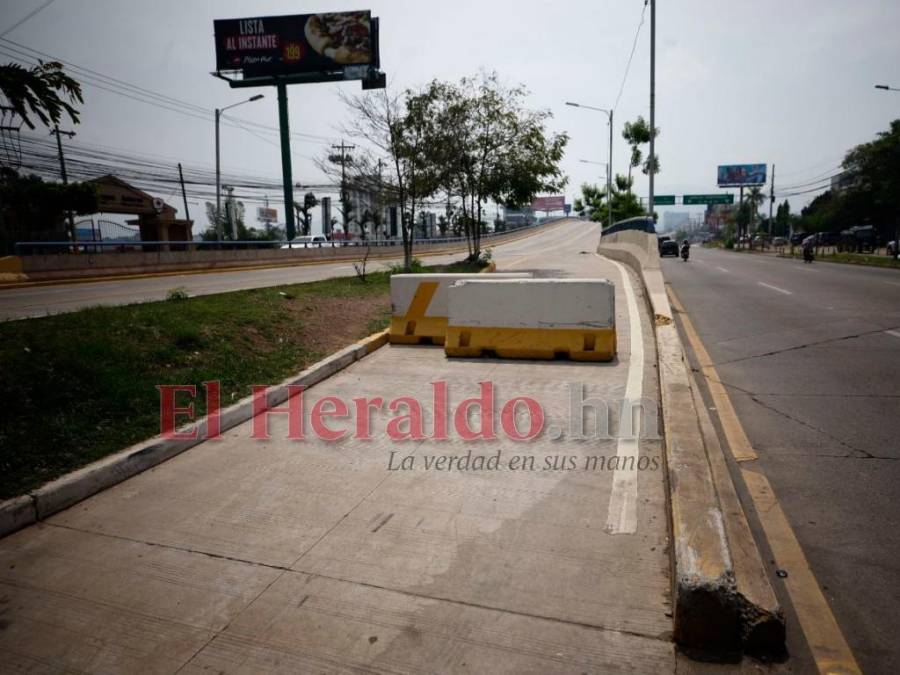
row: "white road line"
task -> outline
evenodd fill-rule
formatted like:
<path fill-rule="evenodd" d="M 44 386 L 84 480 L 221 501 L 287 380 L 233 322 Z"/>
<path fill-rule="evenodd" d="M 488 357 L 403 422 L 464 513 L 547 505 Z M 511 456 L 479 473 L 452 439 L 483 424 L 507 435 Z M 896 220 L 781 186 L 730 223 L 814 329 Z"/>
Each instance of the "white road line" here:
<path fill-rule="evenodd" d="M 792 295 L 792 292 L 772 285 L 762 282 L 756 282 L 762 286 L 778 292 L 787 295 Z"/>
<path fill-rule="evenodd" d="M 886 333 L 895 337 L 900 338 L 900 332 L 895 331 L 891 330 L 887 330 Z"/>
<path fill-rule="evenodd" d="M 900 282 L 886 281 L 884 283 L 897 286 L 900 286 Z"/>
<path fill-rule="evenodd" d="M 628 437 L 622 437 L 623 422 L 620 418 L 619 436 L 616 447 L 617 467 L 613 476 L 613 481 L 609 504 L 606 532 L 610 534 L 634 534 L 637 529 L 637 467 L 639 455 L 639 436 L 641 429 L 633 424 Z M 641 318 L 631 282 L 624 267 L 618 262 L 608 259 L 618 270 L 621 277 L 628 310 L 630 339 L 629 343 L 630 349 L 626 386 L 622 409 L 626 410 L 630 405 L 632 410 L 641 410 L 642 388 L 644 368 L 644 354 Z"/>
<path fill-rule="evenodd" d="M 716 269 L 722 272 L 726 273 L 730 273 L 729 270 L 719 266 L 717 266 Z"/>

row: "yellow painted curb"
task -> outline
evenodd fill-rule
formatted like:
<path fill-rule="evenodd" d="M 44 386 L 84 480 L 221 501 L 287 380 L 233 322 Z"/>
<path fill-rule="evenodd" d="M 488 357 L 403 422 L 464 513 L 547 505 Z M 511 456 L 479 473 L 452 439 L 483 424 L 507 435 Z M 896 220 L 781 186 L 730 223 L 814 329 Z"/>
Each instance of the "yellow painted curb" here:
<path fill-rule="evenodd" d="M 583 329 L 485 327 L 473 327 L 448 325 L 444 352 L 449 356 L 460 357 L 479 357 L 487 350 L 502 358 L 546 360 L 564 356 L 574 361 L 610 361 L 616 356 L 616 333 L 615 328 Z"/>

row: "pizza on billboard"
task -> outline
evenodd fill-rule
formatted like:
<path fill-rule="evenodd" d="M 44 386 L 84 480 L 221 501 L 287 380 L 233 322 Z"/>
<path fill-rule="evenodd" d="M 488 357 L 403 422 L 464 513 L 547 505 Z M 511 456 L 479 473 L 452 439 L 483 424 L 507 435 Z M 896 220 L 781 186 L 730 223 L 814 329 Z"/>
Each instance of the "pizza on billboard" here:
<path fill-rule="evenodd" d="M 242 71 L 245 77 L 260 77 L 301 73 L 332 72 L 347 66 L 368 65 L 378 67 L 377 31 L 370 11 L 359 11 L 214 20 L 217 71 Z"/>
<path fill-rule="evenodd" d="M 367 64 L 371 61 L 370 12 L 339 12 L 314 15 L 306 20 L 305 33 L 308 42 L 316 52 L 340 64 Z"/>

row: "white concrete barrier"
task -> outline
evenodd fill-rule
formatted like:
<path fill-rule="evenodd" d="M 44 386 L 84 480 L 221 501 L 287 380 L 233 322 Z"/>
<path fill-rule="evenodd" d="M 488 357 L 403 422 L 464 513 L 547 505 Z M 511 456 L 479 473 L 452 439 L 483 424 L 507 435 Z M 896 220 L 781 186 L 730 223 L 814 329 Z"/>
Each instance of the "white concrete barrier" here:
<path fill-rule="evenodd" d="M 486 278 L 481 273 L 448 273 L 444 274 L 395 274 L 390 277 L 392 316 L 389 339 L 392 344 L 417 344 L 423 341 L 428 341 L 440 345 L 444 344 L 447 325 L 448 309 L 447 290 L 455 282 L 466 279 Z M 531 273 L 494 273 L 490 278 L 522 279 L 531 277 Z"/>
<path fill-rule="evenodd" d="M 615 310 L 614 283 L 601 279 L 482 279 L 457 281 L 449 290 L 449 312 L 445 352 L 450 356 L 479 356 L 488 351 L 505 358 L 551 359 L 561 355 L 577 361 L 609 361 L 616 355 Z"/>

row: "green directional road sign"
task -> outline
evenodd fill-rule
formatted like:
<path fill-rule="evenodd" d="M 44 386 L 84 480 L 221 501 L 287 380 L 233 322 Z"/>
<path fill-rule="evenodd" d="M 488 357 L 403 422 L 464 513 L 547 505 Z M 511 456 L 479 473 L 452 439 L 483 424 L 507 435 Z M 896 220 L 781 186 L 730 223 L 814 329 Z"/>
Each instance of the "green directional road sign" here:
<path fill-rule="evenodd" d="M 683 205 L 725 204 L 734 204 L 734 197 L 733 193 L 722 193 L 720 194 L 698 195 L 683 195 Z"/>
<path fill-rule="evenodd" d="M 675 205 L 676 201 L 676 195 L 655 195 L 654 198 L 654 205 Z"/>

